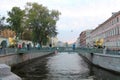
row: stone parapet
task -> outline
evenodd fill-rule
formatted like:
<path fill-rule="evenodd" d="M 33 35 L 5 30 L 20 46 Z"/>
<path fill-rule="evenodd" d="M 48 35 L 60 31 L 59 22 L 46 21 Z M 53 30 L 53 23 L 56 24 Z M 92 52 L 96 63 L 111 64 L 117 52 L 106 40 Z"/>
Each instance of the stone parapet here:
<path fill-rule="evenodd" d="M 15 74 L 11 72 L 11 67 L 5 64 L 0 64 L 0 80 L 22 80 L 20 77 Z"/>

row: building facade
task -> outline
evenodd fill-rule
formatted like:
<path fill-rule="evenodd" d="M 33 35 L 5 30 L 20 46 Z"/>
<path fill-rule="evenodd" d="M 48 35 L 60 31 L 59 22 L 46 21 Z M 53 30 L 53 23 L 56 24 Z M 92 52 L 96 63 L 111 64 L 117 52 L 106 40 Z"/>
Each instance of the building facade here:
<path fill-rule="evenodd" d="M 99 41 L 103 40 L 101 41 L 104 43 L 101 45 L 114 50 L 118 49 L 116 50 L 120 49 L 120 11 L 118 12 L 117 12 L 113 14 L 112 15 L 111 17 L 101 24 L 95 29 L 91 32 L 91 40 L 92 38 L 91 43 L 92 44 L 94 45 L 94 42 Z"/>
<path fill-rule="evenodd" d="M 12 38 L 15 37 L 15 32 L 9 29 L 5 29 L 1 31 L 0 30 L 0 35 L 3 37 L 7 38 L 12 37 Z"/>
<path fill-rule="evenodd" d="M 0 45 L 2 41 L 6 41 L 7 42 L 7 46 L 11 45 L 12 43 L 13 45 L 13 39 L 15 36 L 15 32 L 9 29 L 4 29 L 0 31 Z"/>
<path fill-rule="evenodd" d="M 87 30 L 80 33 L 80 46 L 83 47 L 90 47 L 91 45 L 91 31 L 93 30 Z"/>
<path fill-rule="evenodd" d="M 80 45 L 81 47 L 85 47 L 86 45 L 86 31 L 84 31 L 80 33 Z"/>
<path fill-rule="evenodd" d="M 92 46 L 91 41 L 91 34 L 92 30 L 87 30 L 86 33 L 86 47 L 91 47 Z"/>

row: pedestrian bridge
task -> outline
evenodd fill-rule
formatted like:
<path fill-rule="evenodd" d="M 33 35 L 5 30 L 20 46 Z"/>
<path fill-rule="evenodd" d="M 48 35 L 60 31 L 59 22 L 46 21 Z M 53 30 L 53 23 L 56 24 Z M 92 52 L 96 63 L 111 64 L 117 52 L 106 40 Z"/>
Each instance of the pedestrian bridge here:
<path fill-rule="evenodd" d="M 83 53 L 98 53 L 103 54 L 104 49 L 100 48 L 86 48 L 78 47 L 74 49 L 73 47 L 45 47 L 43 48 L 39 48 L 41 49 L 35 48 L 31 48 L 30 50 L 24 49 L 18 50 L 17 54 L 18 53 L 28 53 L 41 52 L 56 52 L 54 51 L 61 52 L 70 52 Z M 120 55 L 120 51 L 112 50 L 106 50 L 106 54 L 115 55 Z"/>
<path fill-rule="evenodd" d="M 46 52 L 51 52 L 49 53 L 57 51 L 58 52 L 71 52 L 82 53 L 80 52 L 85 53 L 103 53 L 103 49 L 93 48 L 79 48 L 81 47 L 73 49 L 72 47 L 46 47 L 42 48 L 30 48 L 28 51 L 27 48 L 15 49 L 17 48 L 8 48 L 4 50 L 2 50 L 1 49 L 0 54 L 22 54 L 33 53 Z M 116 51 L 108 50 L 105 52 L 108 54 L 116 55 L 120 55 L 120 51 Z"/>
<path fill-rule="evenodd" d="M 80 53 L 81 52 L 94 53 L 102 53 L 103 51 L 103 49 L 87 48 L 75 48 L 75 49 L 71 47 L 46 47 L 42 48 L 30 48 L 28 51 L 27 48 L 23 48 L 19 49 L 15 48 L 8 48 L 5 50 L 1 50 L 0 54 L 1 53 L 2 54 L 16 54 L 14 53 L 19 54 L 24 54 L 31 53 L 35 53 L 38 52 L 36 53 L 41 52 L 56 52 L 54 51 L 61 52 L 75 52 Z"/>
<path fill-rule="evenodd" d="M 92 57 L 88 54 L 91 53 L 99 53 L 96 55 L 99 55 L 103 53 L 103 49 L 91 48 L 77 48 L 73 49 L 72 47 L 45 47 L 43 48 L 29 48 L 31 49 L 24 48 L 18 49 L 14 48 L 10 48 L 4 49 L 0 51 L 0 63 L 4 63 L 8 65 L 12 65 L 24 62 L 26 61 L 28 62 L 32 61 L 30 60 L 33 59 L 43 56 L 50 54 L 51 56 L 51 53 L 56 52 L 54 51 L 61 52 L 73 52 L 73 54 L 75 53 L 79 53 L 84 55 L 84 52 L 86 56 L 87 54 L 91 57 L 90 58 Z M 108 50 L 108 52 L 106 51 L 107 53 L 105 54 L 119 55 L 119 52 L 117 51 L 112 51 Z M 103 60 L 100 65 L 102 64 L 104 60 L 104 55 L 103 58 L 100 60 Z M 117 58 L 112 58 L 115 59 L 114 61 L 116 61 L 116 59 Z M 97 59 L 96 57 L 93 59 Z M 118 56 L 117 60 L 119 58 Z M 113 66 L 112 63 L 111 65 Z"/>

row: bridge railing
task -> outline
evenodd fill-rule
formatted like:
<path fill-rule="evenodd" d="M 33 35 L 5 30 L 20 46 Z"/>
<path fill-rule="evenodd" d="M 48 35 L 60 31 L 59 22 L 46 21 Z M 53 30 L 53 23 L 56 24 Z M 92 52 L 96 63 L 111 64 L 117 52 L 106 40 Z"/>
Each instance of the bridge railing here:
<path fill-rule="evenodd" d="M 93 49 L 89 48 L 77 48 L 73 49 L 72 47 L 46 47 L 42 48 L 28 48 L 30 49 L 24 48 L 19 49 L 17 48 L 8 48 L 0 50 L 0 54 L 8 54 L 21 53 L 31 53 L 44 52 L 54 52 L 56 50 L 59 52 L 81 52 L 94 53 L 102 53 L 103 50 L 99 49 L 95 49 L 91 48 Z"/>
<path fill-rule="evenodd" d="M 104 53 L 104 49 L 100 48 L 101 49 L 97 48 L 81 48 L 80 47 L 81 51 L 91 53 L 98 53 L 103 54 Z M 105 54 L 114 55 L 120 55 L 120 50 L 114 50 L 106 49 Z"/>
<path fill-rule="evenodd" d="M 120 55 L 120 51 L 118 50 L 106 50 L 106 54 L 115 55 Z"/>
<path fill-rule="evenodd" d="M 55 48 L 43 47 L 45 48 L 32 48 L 26 49 L 28 48 L 17 49 L 17 53 L 33 53 L 46 52 L 54 52 L 55 50 Z"/>
<path fill-rule="evenodd" d="M 22 49 L 16 48 L 6 48 L 0 49 L 0 55 L 11 54 L 24 53 L 31 53 L 44 52 L 51 52 L 55 51 L 55 48 L 51 48 L 45 47 L 47 48 L 39 48 L 41 49 L 35 48 L 28 48 L 30 49 L 24 48 L 20 48 Z"/>
<path fill-rule="evenodd" d="M 0 55 L 3 54 L 11 54 L 16 53 L 17 49 L 15 48 L 4 48 L 0 49 Z"/>
<path fill-rule="evenodd" d="M 103 54 L 104 49 L 92 48 L 81 48 L 81 47 L 73 49 L 72 47 L 46 47 L 42 48 L 30 48 L 29 50 L 26 48 L 19 49 L 15 48 L 12 48 L 0 49 L 0 54 L 9 54 L 22 53 L 31 53 L 44 52 L 54 52 L 56 50 L 59 52 L 81 52 L 85 53 L 83 52 L 90 53 L 98 53 Z M 116 50 L 108 50 L 107 48 L 106 53 L 106 54 L 115 55 L 120 55 L 120 51 Z"/>
<path fill-rule="evenodd" d="M 91 48 L 76 48 L 77 51 L 85 52 L 90 53 L 103 53 L 103 49 Z"/>

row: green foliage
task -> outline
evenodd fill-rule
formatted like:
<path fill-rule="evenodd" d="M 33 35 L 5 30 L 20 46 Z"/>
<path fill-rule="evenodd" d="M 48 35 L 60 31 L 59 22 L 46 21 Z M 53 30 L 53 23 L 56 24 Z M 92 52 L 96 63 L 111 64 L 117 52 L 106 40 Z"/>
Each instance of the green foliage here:
<path fill-rule="evenodd" d="M 25 40 L 30 40 L 31 42 L 32 38 L 32 32 L 29 30 L 24 30 L 23 34 L 22 35 L 22 39 Z"/>
<path fill-rule="evenodd" d="M 5 19 L 5 17 L 1 17 L 0 15 L 0 30 L 1 30 L 5 27 L 4 23 Z"/>
<path fill-rule="evenodd" d="M 24 14 L 24 11 L 22 10 L 18 7 L 13 7 L 11 11 L 8 12 L 8 14 L 9 18 L 7 18 L 7 22 L 9 22 L 11 29 L 15 31 L 16 35 L 16 36 L 20 38 L 23 31 L 23 26 L 22 26 Z"/>
<path fill-rule="evenodd" d="M 50 37 L 53 37 L 57 35 L 56 24 L 57 20 L 59 20 L 59 18 L 60 12 L 55 10 L 51 10 L 47 9 L 47 7 L 42 6 L 44 5 L 40 5 L 36 3 L 27 3 L 27 6 L 25 10 L 26 12 L 27 25 L 32 29 L 33 35 L 33 41 L 35 42 L 39 42 L 41 44 L 46 44 L 49 40 Z"/>
<path fill-rule="evenodd" d="M 49 41 L 50 38 L 56 36 L 58 32 L 57 33 L 56 27 L 56 23 L 59 19 L 60 12 L 56 10 L 50 10 L 46 7 L 41 4 L 35 3 L 27 3 L 25 9 L 26 10 L 22 10 L 18 7 L 13 7 L 11 11 L 8 12 L 8 16 L 7 21 L 9 24 L 9 28 L 16 32 L 16 39 L 17 37 L 27 40 L 33 40 L 33 42 L 38 43 L 40 43 L 40 45 L 45 44 Z"/>

